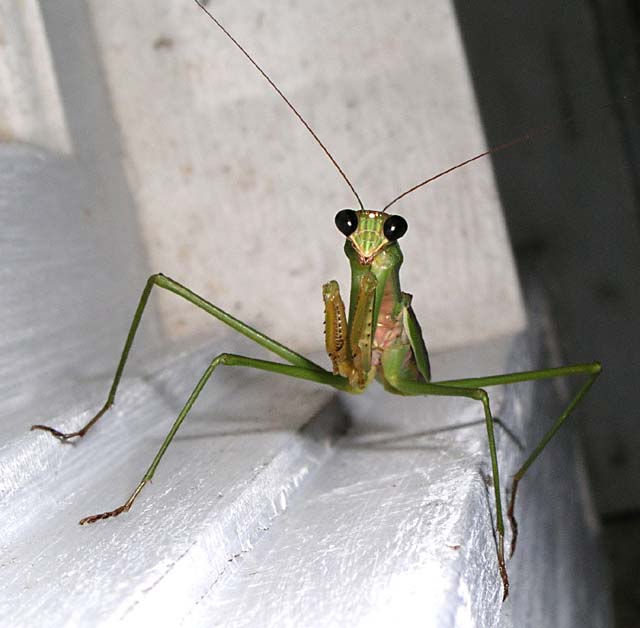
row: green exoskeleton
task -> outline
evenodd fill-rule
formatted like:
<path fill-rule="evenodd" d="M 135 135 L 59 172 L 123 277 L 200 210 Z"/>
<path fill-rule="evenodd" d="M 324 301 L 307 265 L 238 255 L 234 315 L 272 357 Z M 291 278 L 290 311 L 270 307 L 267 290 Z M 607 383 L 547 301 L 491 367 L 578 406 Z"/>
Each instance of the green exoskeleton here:
<path fill-rule="evenodd" d="M 385 211 L 396 201 L 438 177 L 492 152 L 527 139 L 529 135 L 485 152 L 417 184 L 386 205 L 382 211 L 366 210 L 349 180 L 321 141 L 286 97 L 244 49 L 198 0 L 193 0 L 240 50 L 271 85 L 311 134 L 325 152 L 356 197 L 360 209 L 342 209 L 335 217 L 336 226 L 345 238 L 344 251 L 352 268 L 348 314 L 336 281 L 331 281 L 323 286 L 326 349 L 332 363 L 332 371 L 328 370 L 245 324 L 175 281 L 161 274 L 152 275 L 147 282 L 134 315 L 107 399 L 99 412 L 78 431 L 66 433 L 45 425 L 34 425 L 32 429 L 43 430 L 64 441 L 84 436 L 113 404 L 125 365 L 146 305 L 154 286 L 175 293 L 268 350 L 283 361 L 279 362 L 226 353 L 216 356 L 201 376 L 148 469 L 129 498 L 119 508 L 83 518 L 79 523 L 84 524 L 116 516 L 129 510 L 145 485 L 151 480 L 164 454 L 208 380 L 220 365 L 247 367 L 311 381 L 351 393 L 362 393 L 375 378 L 391 393 L 399 395 L 431 395 L 465 397 L 481 404 L 485 418 L 496 503 L 497 561 L 506 599 L 509 587 L 504 546 L 505 531 L 499 469 L 494 434 L 495 421 L 492 415 L 489 396 L 485 389 L 492 386 L 573 375 L 586 375 L 587 380 L 512 478 L 507 513 L 513 531 L 511 549 L 513 554 L 517 537 L 517 527 L 514 512 L 518 484 L 550 440 L 598 377 L 602 367 L 597 362 L 556 368 L 444 381 L 432 381 L 428 354 L 418 321 L 411 307 L 411 296 L 401 291 L 399 273 L 403 258 L 398 241 L 409 228 L 404 218 Z"/>

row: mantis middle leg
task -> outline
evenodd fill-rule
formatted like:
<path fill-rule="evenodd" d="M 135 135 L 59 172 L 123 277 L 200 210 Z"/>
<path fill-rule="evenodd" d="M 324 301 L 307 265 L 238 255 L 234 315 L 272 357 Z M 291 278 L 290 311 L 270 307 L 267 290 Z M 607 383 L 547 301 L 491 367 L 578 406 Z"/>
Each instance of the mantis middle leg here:
<path fill-rule="evenodd" d="M 545 434 L 513 476 L 507 513 L 513 533 L 511 542 L 510 557 L 514 553 L 517 541 L 518 527 L 514 512 L 516 495 L 518 486 L 524 475 L 541 453 L 594 383 L 602 370 L 601 364 L 597 362 L 575 365 L 482 377 L 443 381 L 438 384 L 449 386 L 466 388 L 478 386 L 485 387 L 577 375 L 588 375 L 587 381 L 572 398 L 564 410 Z"/>
<path fill-rule="evenodd" d="M 83 518 L 79 524 L 90 523 L 106 518 L 116 516 L 129 510 L 145 484 L 151 480 L 159 463 L 176 433 L 191 409 L 204 386 L 215 370 L 221 364 L 232 366 L 242 366 L 282 374 L 331 386 L 339 390 L 352 390 L 346 378 L 331 373 L 311 361 L 228 314 L 175 281 L 161 274 L 155 274 L 148 279 L 135 312 L 106 402 L 97 414 L 76 432 L 64 433 L 45 425 L 33 425 L 32 429 L 43 430 L 64 441 L 77 437 L 82 437 L 105 413 L 113 404 L 124 368 L 152 288 L 156 285 L 179 295 L 285 360 L 290 364 L 285 364 L 225 353 L 215 357 L 198 382 L 178 416 L 146 473 L 127 501 L 119 507 L 113 510 Z"/>
<path fill-rule="evenodd" d="M 440 383 L 411 381 L 387 377 L 390 382 L 401 394 L 407 395 L 448 396 L 465 397 L 482 402 L 490 452 L 496 507 L 496 520 L 498 565 L 503 584 L 503 601 L 508 596 L 509 588 L 509 583 L 505 560 L 504 543 L 504 525 L 500 492 L 500 484 L 494 428 L 495 421 L 491 412 L 489 396 L 484 389 L 472 386 L 451 386 Z"/>
<path fill-rule="evenodd" d="M 156 274 L 149 277 L 142 293 L 131 324 L 109 393 L 103 407 L 81 428 L 74 432 L 65 433 L 46 425 L 33 425 L 30 429 L 46 431 L 63 441 L 84 436 L 88 431 L 107 411 L 114 403 L 116 394 L 126 362 L 144 311 L 153 287 L 157 286 L 174 293 L 207 312 L 216 318 L 293 365 L 319 372 L 326 372 L 323 368 L 230 315 L 220 308 L 211 303 L 169 277 L 161 274 Z"/>
<path fill-rule="evenodd" d="M 513 477 L 507 514 L 513 531 L 510 552 L 511 557 L 516 547 L 518 528 L 514 512 L 516 495 L 519 482 L 596 380 L 602 369 L 599 362 L 490 376 L 425 383 L 421 382 L 395 381 L 394 385 L 402 394 L 417 395 L 433 395 L 454 396 L 457 389 L 459 395 L 482 401 L 484 411 L 491 461 L 496 507 L 496 523 L 499 567 L 504 589 L 504 600 L 508 594 L 509 586 L 504 553 L 504 527 L 500 489 L 500 481 L 494 430 L 495 421 L 492 415 L 485 387 L 575 375 L 589 375 L 588 380 L 571 399 L 568 405 L 535 447 Z"/>

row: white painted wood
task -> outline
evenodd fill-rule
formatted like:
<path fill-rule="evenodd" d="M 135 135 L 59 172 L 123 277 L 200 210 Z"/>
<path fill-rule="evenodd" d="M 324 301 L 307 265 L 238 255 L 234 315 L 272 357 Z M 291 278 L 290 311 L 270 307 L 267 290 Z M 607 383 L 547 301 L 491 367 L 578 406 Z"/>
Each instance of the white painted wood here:
<path fill-rule="evenodd" d="M 404 626 L 532 628 L 543 625 L 610 627 L 607 598 L 590 503 L 581 487 L 583 462 L 572 453 L 572 438 L 560 438 L 531 482 L 523 482 L 519 511 L 521 533 L 518 554 L 509 564 L 512 586 L 510 601 L 502 607 L 491 521 L 492 503 L 484 426 L 476 403 L 451 399 L 400 399 L 385 394 L 378 386 L 347 405 L 352 429 L 344 440 L 335 440 L 346 424 L 345 410 L 328 402 L 329 394 L 311 383 L 229 369 L 216 375 L 132 511 L 116 520 L 81 528 L 76 523 L 81 516 L 118 504 L 138 480 L 193 383 L 217 349 L 215 343 L 196 352 L 158 362 L 127 377 L 117 409 L 80 445 L 64 447 L 43 435 L 23 434 L 24 455 L 10 464 L 0 459 L 1 479 L 21 488 L 2 500 L 0 614 L 8 625 L 80 626 L 133 625 L 188 626 L 387 626 L 394 621 Z M 536 384 L 492 394 L 493 408 L 529 447 L 549 422 L 537 414 L 559 411 L 552 387 Z M 434 356 L 435 371 L 443 377 L 530 366 L 527 342 L 519 341 Z M 497 430 L 502 472 L 508 474 L 523 455 L 503 430 Z M 54 418 L 65 427 L 78 426 L 88 413 L 71 412 Z M 91 411 L 100 405 L 91 388 Z M 457 430 L 447 429 L 470 421 L 476 424 Z M 309 429 L 297 431 L 309 419 Z"/>
<path fill-rule="evenodd" d="M 0 415 L 4 431 L 0 449 L 10 451 L 12 438 L 23 434 L 36 419 L 61 412 L 83 399 L 84 389 L 97 373 L 112 372 L 141 287 L 124 279 L 139 272 L 128 267 L 136 258 L 135 251 L 130 251 L 130 259 L 114 257 L 118 227 L 99 216 L 100 205 L 85 168 L 74 160 L 23 144 L 0 144 L 0 336 Z M 141 331 L 140 345 L 145 347 L 145 338 L 153 337 L 153 316 L 151 311 Z"/>
<path fill-rule="evenodd" d="M 184 602 L 194 603 L 211 585 L 205 575 L 223 571 L 231 557 L 247 549 L 278 512 L 285 508 L 292 492 L 329 453 L 328 444 L 341 430 L 341 415 L 331 405 L 324 411 L 329 393 L 325 390 L 278 377 L 264 378 L 250 372 L 223 372 L 215 377 L 177 438 L 154 479 L 136 506 L 136 516 L 121 517 L 115 528 L 109 525 L 78 527 L 77 522 L 84 515 L 114 506 L 127 496 L 149 464 L 197 376 L 206 367 L 215 348 L 156 363 L 154 378 L 140 370 L 125 381 L 117 408 L 79 446 L 63 446 L 47 435 L 25 432 L 14 440 L 12 450 L 0 459 L 0 470 L 3 520 L 0 535 L 3 559 L 0 568 L 0 616 L 6 625 L 110 625 L 144 612 L 157 625 L 169 626 L 184 613 Z M 87 386 L 87 412 L 75 410 L 49 418 L 58 425 L 68 428 L 79 426 L 98 405 L 102 397 L 95 386 Z M 304 432 L 297 431 L 318 412 L 317 418 Z M 171 612 L 160 603 L 176 599 Z M 108 382 L 105 377 L 100 382 L 103 394 Z"/>
<path fill-rule="evenodd" d="M 247 61 L 192 2 L 118 1 L 89 3 L 122 142 L 122 150 L 152 268 L 164 272 L 274 336 L 305 350 L 322 348 L 321 284 L 336 277 L 347 290 L 348 267 L 341 253 L 343 239 L 332 224 L 336 211 L 355 202 L 343 181 L 301 125 Z M 350 0 L 318 3 L 217 2 L 209 7 L 246 46 L 297 106 L 347 171 L 369 207 L 378 208 L 409 186 L 483 150 L 485 146 L 452 4 Z M 411 228 L 403 243 L 407 262 L 403 276 L 405 290 L 415 294 L 415 304 L 431 347 L 459 346 L 523 328 L 524 318 L 517 281 L 489 161 L 485 160 L 433 184 L 393 208 L 407 217 Z M 165 328 L 172 338 L 196 331 L 214 333 L 205 317 L 162 300 Z"/>
<path fill-rule="evenodd" d="M 497 572 L 487 492 L 482 473 L 486 473 L 482 424 L 468 430 L 436 433 L 438 427 L 481 418 L 472 404 L 444 399 L 395 400 L 376 387 L 353 409 L 354 426 L 329 462 L 302 489 L 284 516 L 273 524 L 266 537 L 250 551 L 237 558 L 181 624 L 187 626 L 261 627 L 284 626 L 400 626 L 433 628 L 495 626 L 499 615 L 501 586 Z"/>
<path fill-rule="evenodd" d="M 0 3 L 0 142 L 13 141 L 30 142 L 45 148 L 67 154 L 71 152 L 71 143 L 59 94 L 38 0 L 24 0 L 20 2 L 6 1 Z"/>
<path fill-rule="evenodd" d="M 184 626 L 303 626 L 315 627 L 352 626 L 381 627 L 395 624 L 410 627 L 455 628 L 611 627 L 604 561 L 598 546 L 598 527 L 584 478 L 583 461 L 576 454 L 571 430 L 567 430 L 545 455 L 543 465 L 523 483 L 518 511 L 521 529 L 518 552 L 508 564 L 511 581 L 511 596 L 503 606 L 490 516 L 491 488 L 484 480 L 490 472 L 481 412 L 471 404 L 448 399 L 396 400 L 376 389 L 352 406 L 354 425 L 331 459 L 302 488 L 297 498 L 252 550 L 238 557 L 185 619 Z M 553 385 L 539 384 L 505 388 L 503 397 L 493 394 L 493 409 L 530 448 L 549 422 L 546 414 L 560 411 Z M 522 338 L 510 348 L 515 352 L 507 359 L 491 346 L 437 357 L 435 363 L 442 376 L 528 367 L 533 357 Z M 522 455 L 500 429 L 498 441 L 502 472 L 512 472 Z M 477 426 L 451 432 L 445 428 L 479 418 Z"/>

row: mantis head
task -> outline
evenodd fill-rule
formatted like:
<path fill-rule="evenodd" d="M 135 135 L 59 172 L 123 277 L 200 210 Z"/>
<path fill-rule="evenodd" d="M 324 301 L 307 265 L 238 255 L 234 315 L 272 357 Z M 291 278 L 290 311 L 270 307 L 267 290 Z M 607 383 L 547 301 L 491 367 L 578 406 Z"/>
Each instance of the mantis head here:
<path fill-rule="evenodd" d="M 336 214 L 335 223 L 339 231 L 351 242 L 363 265 L 369 265 L 378 254 L 385 248 L 396 241 L 406 233 L 408 226 L 405 219 L 397 215 L 389 215 L 382 212 L 367 210 L 361 210 L 343 209 Z"/>

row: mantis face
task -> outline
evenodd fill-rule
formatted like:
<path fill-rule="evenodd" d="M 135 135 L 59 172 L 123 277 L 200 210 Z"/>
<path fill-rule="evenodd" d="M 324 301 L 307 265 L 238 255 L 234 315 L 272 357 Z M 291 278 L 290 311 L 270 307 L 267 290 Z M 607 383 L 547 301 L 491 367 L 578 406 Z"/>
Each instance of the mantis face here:
<path fill-rule="evenodd" d="M 352 244 L 363 265 L 369 265 L 384 248 L 393 243 L 406 233 L 408 226 L 405 219 L 397 215 L 390 215 L 381 212 L 366 210 L 357 211 L 349 209 L 345 209 L 338 212 L 335 217 L 335 223 L 339 231 L 344 234 Z"/>

